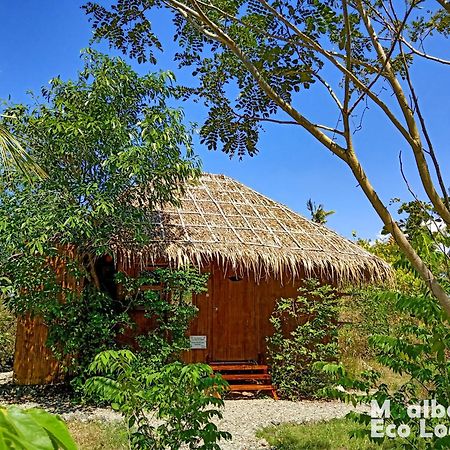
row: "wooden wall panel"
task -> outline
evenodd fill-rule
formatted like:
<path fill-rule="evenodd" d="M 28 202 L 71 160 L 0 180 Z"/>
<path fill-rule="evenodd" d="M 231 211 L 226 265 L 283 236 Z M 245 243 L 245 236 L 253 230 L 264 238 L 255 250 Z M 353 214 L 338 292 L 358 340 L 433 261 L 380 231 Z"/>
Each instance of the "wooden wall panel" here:
<path fill-rule="evenodd" d="M 18 318 L 16 337 L 14 361 L 14 381 L 18 384 L 47 384 L 61 381 L 63 377 L 63 373 L 59 364 L 46 344 L 48 333 L 48 329 L 41 317 L 37 316 L 32 318 L 29 314 Z M 78 291 L 82 290 L 82 284 L 67 273 L 66 268 L 64 255 L 74 259 L 76 250 L 73 246 L 60 247 L 61 257 L 55 257 L 49 261 L 49 265 L 55 269 L 57 278 L 63 288 Z M 59 301 L 64 301 L 64 298 L 60 298 Z"/>
<path fill-rule="evenodd" d="M 14 367 L 14 381 L 18 384 L 46 384 L 59 381 L 61 377 L 59 362 L 55 359 L 51 351 L 46 345 L 48 331 L 47 327 L 43 322 L 42 318 L 38 317 L 32 318 L 28 315 L 19 318 L 17 324 L 17 331 L 15 348 Z"/>
<path fill-rule="evenodd" d="M 260 362 L 262 363 L 266 362 L 267 345 L 266 340 L 267 337 L 273 334 L 273 327 L 270 322 L 270 317 L 274 309 L 277 300 L 281 298 L 286 298 L 295 297 L 297 294 L 297 290 L 301 284 L 300 280 L 293 281 L 287 277 L 282 284 L 280 280 L 272 279 L 262 280 L 258 286 L 256 295 L 259 312 L 259 342 Z"/>
<path fill-rule="evenodd" d="M 208 350 L 191 350 L 182 358 L 186 362 L 237 361 L 252 361 L 265 362 L 267 349 L 266 338 L 274 332 L 269 320 L 275 305 L 276 300 L 282 297 L 293 297 L 297 295 L 297 290 L 301 284 L 300 280 L 293 281 L 286 276 L 284 282 L 274 279 L 263 279 L 258 284 L 253 276 L 247 276 L 239 281 L 231 281 L 227 278 L 236 274 L 215 265 L 211 268 L 211 276 L 208 287 L 208 294 L 200 296 L 197 300 L 199 311 L 198 317 L 193 323 L 189 331 L 189 335 L 207 335 L 208 345 Z"/>
<path fill-rule="evenodd" d="M 254 360 L 264 363 L 266 352 L 266 337 L 272 334 L 273 330 L 269 320 L 277 298 L 296 296 L 300 281 L 293 282 L 286 277 L 284 283 L 275 279 L 263 279 L 258 284 L 252 274 L 239 281 L 232 281 L 227 278 L 236 274 L 232 271 L 223 269 L 216 264 L 203 268 L 211 274 L 208 283 L 208 292 L 194 297 L 193 301 L 199 309 L 199 314 L 190 326 L 189 335 L 207 336 L 207 349 L 193 349 L 184 353 L 182 358 L 186 362 L 210 362 L 214 360 L 226 360 L 233 361 Z M 47 328 L 40 318 L 31 319 L 29 316 L 19 319 L 16 343 L 14 370 L 16 382 L 23 384 L 40 384 L 58 381 L 62 377 L 58 364 L 45 344 L 47 336 Z M 142 311 L 136 311 L 136 321 L 141 331 L 147 331 L 151 319 L 145 319 Z M 74 282 L 63 275 L 64 266 L 59 266 L 63 285 L 69 287 Z M 73 284 L 74 290 L 82 287 Z M 131 275 L 133 270 L 126 270 Z"/>
<path fill-rule="evenodd" d="M 224 271 L 217 268 L 214 272 L 213 284 L 212 307 L 213 314 L 212 323 L 212 345 L 211 354 L 214 361 L 235 361 L 256 360 L 258 356 L 258 312 L 255 295 L 255 282 L 250 278 L 236 279 L 236 274 L 232 271 Z"/>
<path fill-rule="evenodd" d="M 187 363 L 207 362 L 211 360 L 210 352 L 211 344 L 211 312 L 212 314 L 211 304 L 213 292 L 213 272 L 214 268 L 211 266 L 207 266 L 201 271 L 210 273 L 210 276 L 208 280 L 208 292 L 193 296 L 193 302 L 199 310 L 197 317 L 191 323 L 188 333 L 191 336 L 207 336 L 207 349 L 192 349 L 183 353 L 182 357 L 183 361 Z"/>

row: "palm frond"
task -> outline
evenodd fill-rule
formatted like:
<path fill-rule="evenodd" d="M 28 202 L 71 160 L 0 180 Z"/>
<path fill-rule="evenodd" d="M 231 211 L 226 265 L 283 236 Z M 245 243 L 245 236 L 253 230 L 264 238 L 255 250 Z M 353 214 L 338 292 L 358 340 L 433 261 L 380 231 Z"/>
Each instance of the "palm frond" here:
<path fill-rule="evenodd" d="M 47 173 L 40 167 L 26 151 L 18 140 L 11 134 L 7 128 L 0 124 L 0 164 L 4 167 L 15 167 L 28 177 L 35 175 L 42 179 L 47 177 Z"/>

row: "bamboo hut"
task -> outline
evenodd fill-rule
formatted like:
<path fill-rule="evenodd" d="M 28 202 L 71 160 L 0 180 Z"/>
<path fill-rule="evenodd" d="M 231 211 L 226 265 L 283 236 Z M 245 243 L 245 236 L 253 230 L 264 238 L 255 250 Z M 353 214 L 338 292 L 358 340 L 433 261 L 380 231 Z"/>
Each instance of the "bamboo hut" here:
<path fill-rule="evenodd" d="M 193 264 L 210 274 L 207 292 L 192 299 L 200 311 L 190 328 L 191 349 L 185 356 L 186 362 L 208 362 L 214 364 L 265 364 L 265 337 L 271 334 L 270 316 L 277 298 L 295 296 L 298 288 L 306 277 L 314 277 L 337 286 L 349 284 L 374 283 L 385 281 L 391 275 L 389 265 L 360 247 L 325 227 L 310 221 L 281 204 L 224 175 L 203 174 L 199 180 L 187 187 L 177 206 L 167 206 L 151 214 L 150 225 L 151 241 L 145 248 L 135 248 L 122 239 L 114 243 L 114 264 L 118 269 L 133 275 L 151 266 L 162 265 L 178 266 Z M 16 351 L 16 360 L 31 351 L 41 359 L 48 353 L 43 342 L 42 324 L 39 324 L 39 342 L 28 336 L 29 347 L 23 344 Z M 34 380 L 48 381 L 51 376 L 43 371 L 40 363 L 41 374 L 34 373 Z M 143 316 L 136 315 L 137 324 L 145 328 Z M 16 370 L 16 380 L 27 383 L 26 377 L 20 379 L 20 371 Z M 39 366 L 28 356 L 27 366 Z M 145 205 L 145 197 L 140 197 L 139 203 Z"/>

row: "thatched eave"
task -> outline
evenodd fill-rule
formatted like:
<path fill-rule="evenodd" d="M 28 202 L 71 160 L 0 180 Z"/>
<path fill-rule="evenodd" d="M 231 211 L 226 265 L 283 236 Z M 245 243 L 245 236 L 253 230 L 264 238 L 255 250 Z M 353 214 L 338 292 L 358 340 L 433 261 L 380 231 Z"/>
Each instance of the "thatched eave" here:
<path fill-rule="evenodd" d="M 240 273 L 253 273 L 257 278 L 268 277 L 284 278 L 317 277 L 331 281 L 337 284 L 383 282 L 390 278 L 392 270 L 387 263 L 362 248 L 325 227 L 310 221 L 286 207 L 223 175 L 204 174 L 196 183 L 188 186 L 177 207 L 169 205 L 151 215 L 151 242 L 143 248 L 119 243 L 115 246 L 117 255 L 123 266 L 136 266 L 143 267 L 163 258 L 176 267 L 190 263 L 201 267 L 214 262 Z"/>

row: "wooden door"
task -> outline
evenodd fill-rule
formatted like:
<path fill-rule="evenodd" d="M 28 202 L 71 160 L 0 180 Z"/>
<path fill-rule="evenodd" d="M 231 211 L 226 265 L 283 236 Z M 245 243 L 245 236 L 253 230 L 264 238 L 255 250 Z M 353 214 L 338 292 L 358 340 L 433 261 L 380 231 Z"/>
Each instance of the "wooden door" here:
<path fill-rule="evenodd" d="M 215 270 L 211 295 L 212 321 L 210 357 L 212 361 L 257 361 L 259 356 L 258 319 L 257 307 L 255 299 L 255 282 L 248 278 L 241 279 L 230 273 L 225 274 L 220 270 Z"/>

